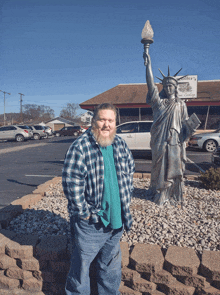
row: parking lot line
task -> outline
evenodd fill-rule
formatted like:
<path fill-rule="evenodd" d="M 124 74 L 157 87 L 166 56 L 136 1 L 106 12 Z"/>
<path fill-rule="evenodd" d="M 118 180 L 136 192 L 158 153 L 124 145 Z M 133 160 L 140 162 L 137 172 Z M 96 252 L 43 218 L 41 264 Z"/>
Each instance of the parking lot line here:
<path fill-rule="evenodd" d="M 152 161 L 150 160 L 144 160 L 146 159 L 138 160 L 134 159 L 134 162 L 137 163 L 152 163 Z"/>
<path fill-rule="evenodd" d="M 205 170 L 204 170 L 194 162 L 187 157 L 187 161 L 188 161 L 196 166 L 201 172 L 205 173 Z"/>
<path fill-rule="evenodd" d="M 202 152 L 196 153 L 188 153 L 187 151 L 187 155 L 190 156 L 197 156 L 201 157 L 201 155 L 207 155 L 207 152 L 201 153 Z"/>
<path fill-rule="evenodd" d="M 32 144 L 21 146 L 6 148 L 0 150 L 0 154 L 1 154 L 17 151 L 24 150 L 24 149 L 37 147 L 47 145 L 47 143 L 38 143 L 36 144 Z"/>
<path fill-rule="evenodd" d="M 56 175 L 24 175 L 27 177 L 59 177 Z"/>

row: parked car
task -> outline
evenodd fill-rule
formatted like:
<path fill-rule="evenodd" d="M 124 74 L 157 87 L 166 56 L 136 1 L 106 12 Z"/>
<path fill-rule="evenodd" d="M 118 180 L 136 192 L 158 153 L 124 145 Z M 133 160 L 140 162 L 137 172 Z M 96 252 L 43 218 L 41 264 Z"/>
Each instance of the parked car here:
<path fill-rule="evenodd" d="M 15 125 L 18 127 L 24 130 L 28 130 L 31 136 L 32 139 L 33 137 L 33 132 L 31 128 L 29 127 L 31 126 L 25 125 Z"/>
<path fill-rule="evenodd" d="M 200 149 L 202 149 L 206 150 L 208 152 L 213 152 L 220 144 L 220 128 L 213 132 L 203 133 L 193 135 L 190 139 L 187 146 Z"/>
<path fill-rule="evenodd" d="M 22 127 L 22 128 L 18 126 L 14 125 L 9 125 L 11 126 L 6 126 L 0 127 L 0 140 L 16 140 L 17 142 L 21 142 L 25 140 L 30 139 L 34 135 L 31 133 L 29 128 Z"/>
<path fill-rule="evenodd" d="M 54 135 L 53 134 L 53 132 L 51 127 L 47 126 L 43 126 L 46 134 L 46 137 Z"/>
<path fill-rule="evenodd" d="M 220 166 L 220 145 L 212 154 L 211 160 L 213 164 L 218 165 Z"/>
<path fill-rule="evenodd" d="M 132 121 L 130 122 L 124 123 L 117 126 L 117 130 L 116 133 L 125 140 L 130 150 L 143 150 L 143 151 L 147 150 L 151 150 L 150 145 L 150 141 L 151 137 L 150 135 L 150 131 L 153 121 Z"/>
<path fill-rule="evenodd" d="M 59 130 L 54 132 L 55 135 L 58 136 L 78 136 L 82 134 L 82 131 L 80 126 L 69 126 L 67 127 L 63 127 L 63 128 Z"/>
<path fill-rule="evenodd" d="M 32 129 L 33 133 L 33 138 L 36 140 L 41 140 L 39 139 L 43 138 L 47 137 L 47 135 L 45 131 L 44 126 L 40 125 L 31 125 L 33 126 L 28 126 Z"/>

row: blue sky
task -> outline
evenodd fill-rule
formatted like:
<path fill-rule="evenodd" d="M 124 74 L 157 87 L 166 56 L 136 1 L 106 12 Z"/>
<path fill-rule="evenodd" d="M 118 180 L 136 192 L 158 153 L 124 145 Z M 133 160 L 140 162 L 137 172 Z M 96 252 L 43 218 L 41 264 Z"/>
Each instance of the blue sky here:
<path fill-rule="evenodd" d="M 220 78 L 220 0 L 193 0 L 177 1 L 169 0 L 165 1 L 157 0 L 61 0 L 0 0 L 0 89 L 12 94 L 6 96 L 6 112 L 20 112 L 20 97 L 18 93 L 24 93 L 23 104 L 36 104 L 50 106 L 58 117 L 62 108 L 68 103 L 80 103 L 97 95 L 119 84 L 134 83 L 145 83 L 145 68 L 143 62 L 143 46 L 141 42 L 141 33 L 146 21 L 150 20 L 154 33 L 154 42 L 150 48 L 154 76 L 160 76 L 158 67 L 166 74 L 168 65 L 170 66 L 171 74 L 175 74 L 182 66 L 183 69 L 180 74 L 198 75 L 198 80 L 215 80 Z M 3 93 L 0 91 L 0 113 L 3 113 Z"/>

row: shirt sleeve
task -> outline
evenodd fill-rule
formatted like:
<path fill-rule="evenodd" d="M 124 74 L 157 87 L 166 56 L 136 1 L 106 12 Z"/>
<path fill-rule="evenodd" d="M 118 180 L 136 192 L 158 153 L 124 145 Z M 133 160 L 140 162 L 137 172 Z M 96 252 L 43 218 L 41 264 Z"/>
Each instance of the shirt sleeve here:
<path fill-rule="evenodd" d="M 130 190 L 132 193 L 134 189 L 133 184 L 133 175 L 135 171 L 135 164 L 133 156 L 125 141 L 124 142 L 126 153 L 128 156 L 128 165 L 130 176 Z"/>
<path fill-rule="evenodd" d="M 90 214 L 87 203 L 85 199 L 85 182 L 87 174 L 87 170 L 84 157 L 82 151 L 73 145 L 72 145 L 67 152 L 65 159 L 63 168 L 62 173 L 62 182 L 64 193 L 68 200 L 68 209 L 70 214 L 78 215 L 83 218 L 87 218 Z"/>
<path fill-rule="evenodd" d="M 133 156 L 130 150 L 128 148 L 128 157 L 129 161 L 127 162 L 129 162 L 129 166 L 130 174 L 133 175 L 135 171 L 135 165 L 134 161 Z"/>

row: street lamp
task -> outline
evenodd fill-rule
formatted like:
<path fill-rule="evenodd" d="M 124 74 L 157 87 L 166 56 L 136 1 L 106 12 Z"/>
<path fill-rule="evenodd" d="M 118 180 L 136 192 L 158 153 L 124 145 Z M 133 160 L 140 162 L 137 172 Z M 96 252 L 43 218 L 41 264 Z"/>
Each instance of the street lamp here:
<path fill-rule="evenodd" d="M 154 33 L 149 21 L 148 19 L 147 22 L 146 22 L 144 27 L 142 31 L 141 37 L 142 37 L 141 43 L 145 44 L 144 45 L 144 57 L 145 63 L 144 61 L 145 66 L 147 65 L 147 61 L 145 57 L 146 54 L 148 54 L 149 47 L 154 41 L 153 39 Z"/>
<path fill-rule="evenodd" d="M 4 94 L 4 127 L 5 125 L 5 120 L 6 122 L 5 113 L 5 94 L 11 95 L 11 93 L 8 93 L 4 91 L 0 90 L 0 92 L 3 92 Z"/>

